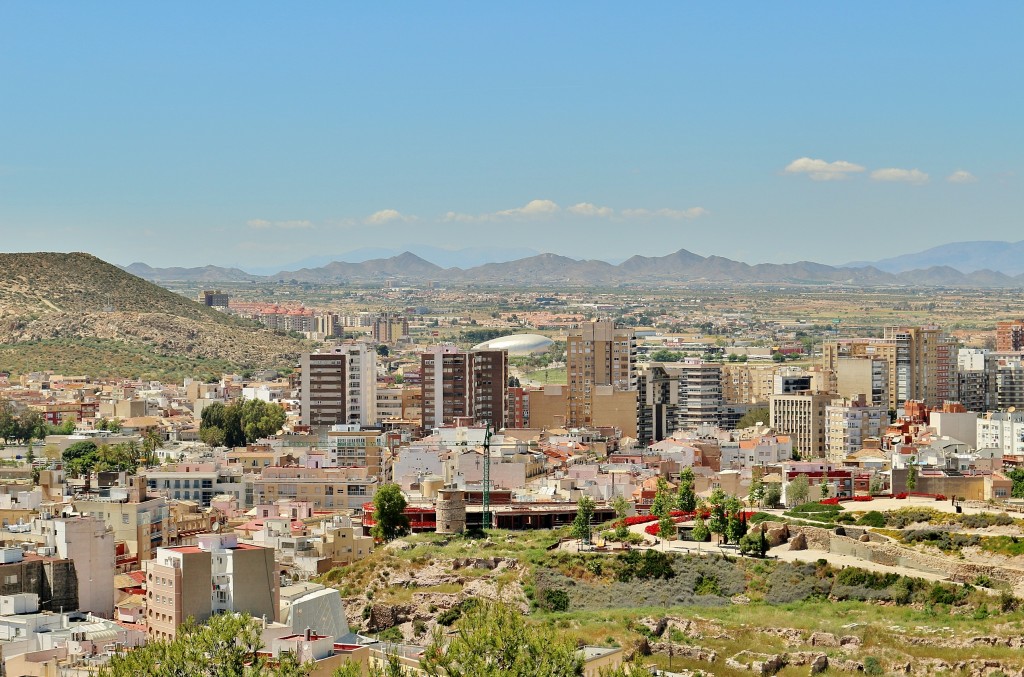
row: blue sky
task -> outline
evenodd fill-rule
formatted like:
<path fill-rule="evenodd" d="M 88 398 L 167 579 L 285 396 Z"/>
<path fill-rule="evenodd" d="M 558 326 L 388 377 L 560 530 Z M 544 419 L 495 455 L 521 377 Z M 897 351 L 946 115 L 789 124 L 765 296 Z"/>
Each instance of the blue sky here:
<path fill-rule="evenodd" d="M 7 3 L 0 4 L 0 228 L 6 251 L 85 250 L 117 263 L 274 265 L 364 247 L 393 247 L 419 243 L 455 249 L 471 245 L 524 246 L 580 258 L 667 254 L 680 248 L 752 262 L 812 260 L 828 263 L 881 258 L 962 239 L 1024 240 L 1022 166 L 1024 143 L 1024 4 L 1018 3 L 372 3 Z"/>

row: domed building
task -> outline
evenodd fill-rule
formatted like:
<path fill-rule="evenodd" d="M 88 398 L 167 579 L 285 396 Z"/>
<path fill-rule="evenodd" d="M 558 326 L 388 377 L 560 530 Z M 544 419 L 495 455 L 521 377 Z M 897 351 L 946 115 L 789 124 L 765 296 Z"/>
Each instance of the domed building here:
<path fill-rule="evenodd" d="M 527 356 L 546 352 L 555 341 L 547 337 L 537 334 L 524 333 L 495 338 L 474 346 L 472 350 L 505 350 L 510 357 Z"/>

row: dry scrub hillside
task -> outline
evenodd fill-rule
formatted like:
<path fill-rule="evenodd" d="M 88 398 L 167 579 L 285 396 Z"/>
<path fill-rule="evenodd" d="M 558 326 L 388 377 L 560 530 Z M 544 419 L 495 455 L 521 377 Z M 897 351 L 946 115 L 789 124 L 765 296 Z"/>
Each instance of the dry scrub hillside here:
<path fill-rule="evenodd" d="M 198 373 L 215 367 L 230 368 L 275 367 L 293 362 L 303 349 L 303 343 L 208 308 L 126 272 L 87 253 L 30 253 L 26 254 L 0 254 L 0 344 L 0 368 L 22 371 L 57 368 L 56 358 L 62 370 L 104 376 L 126 367 L 134 374 L 187 374 L 191 363 Z"/>

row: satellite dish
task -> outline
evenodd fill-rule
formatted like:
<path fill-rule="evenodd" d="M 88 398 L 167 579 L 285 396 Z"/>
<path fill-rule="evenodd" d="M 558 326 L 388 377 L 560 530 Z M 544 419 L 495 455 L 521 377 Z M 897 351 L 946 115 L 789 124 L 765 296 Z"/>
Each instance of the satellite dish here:
<path fill-rule="evenodd" d="M 213 533 L 217 533 L 221 530 L 221 526 L 220 522 L 216 522 L 212 527 L 212 529 L 211 529 Z"/>
<path fill-rule="evenodd" d="M 1015 406 L 1011 406 L 1007 409 L 1008 413 L 1013 413 L 1016 411 L 1016 407 Z"/>

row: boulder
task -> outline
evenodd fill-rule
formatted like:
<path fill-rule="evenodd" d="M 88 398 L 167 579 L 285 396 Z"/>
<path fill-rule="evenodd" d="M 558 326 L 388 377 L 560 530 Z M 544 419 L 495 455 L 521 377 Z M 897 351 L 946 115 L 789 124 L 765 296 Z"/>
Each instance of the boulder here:
<path fill-rule="evenodd" d="M 862 646 L 862 641 L 859 637 L 852 635 L 841 636 L 839 640 L 839 646 L 844 648 L 853 649 L 858 649 Z"/>
<path fill-rule="evenodd" d="M 789 537 L 788 525 L 782 525 L 784 526 L 771 528 L 766 531 L 766 541 L 769 547 L 776 547 L 786 542 Z"/>
<path fill-rule="evenodd" d="M 789 546 L 789 550 L 794 551 L 801 551 L 807 549 L 807 540 L 804 534 L 800 533 L 791 540 Z"/>
<path fill-rule="evenodd" d="M 811 661 L 809 673 L 811 675 L 816 675 L 825 672 L 829 666 L 828 657 L 824 654 L 819 654 Z"/>
<path fill-rule="evenodd" d="M 858 540 L 861 542 L 870 542 L 870 536 L 866 533 L 865 533 L 860 536 Z"/>
<path fill-rule="evenodd" d="M 826 632 L 814 632 L 810 637 L 810 643 L 812 646 L 837 647 L 841 644 L 834 634 Z"/>

